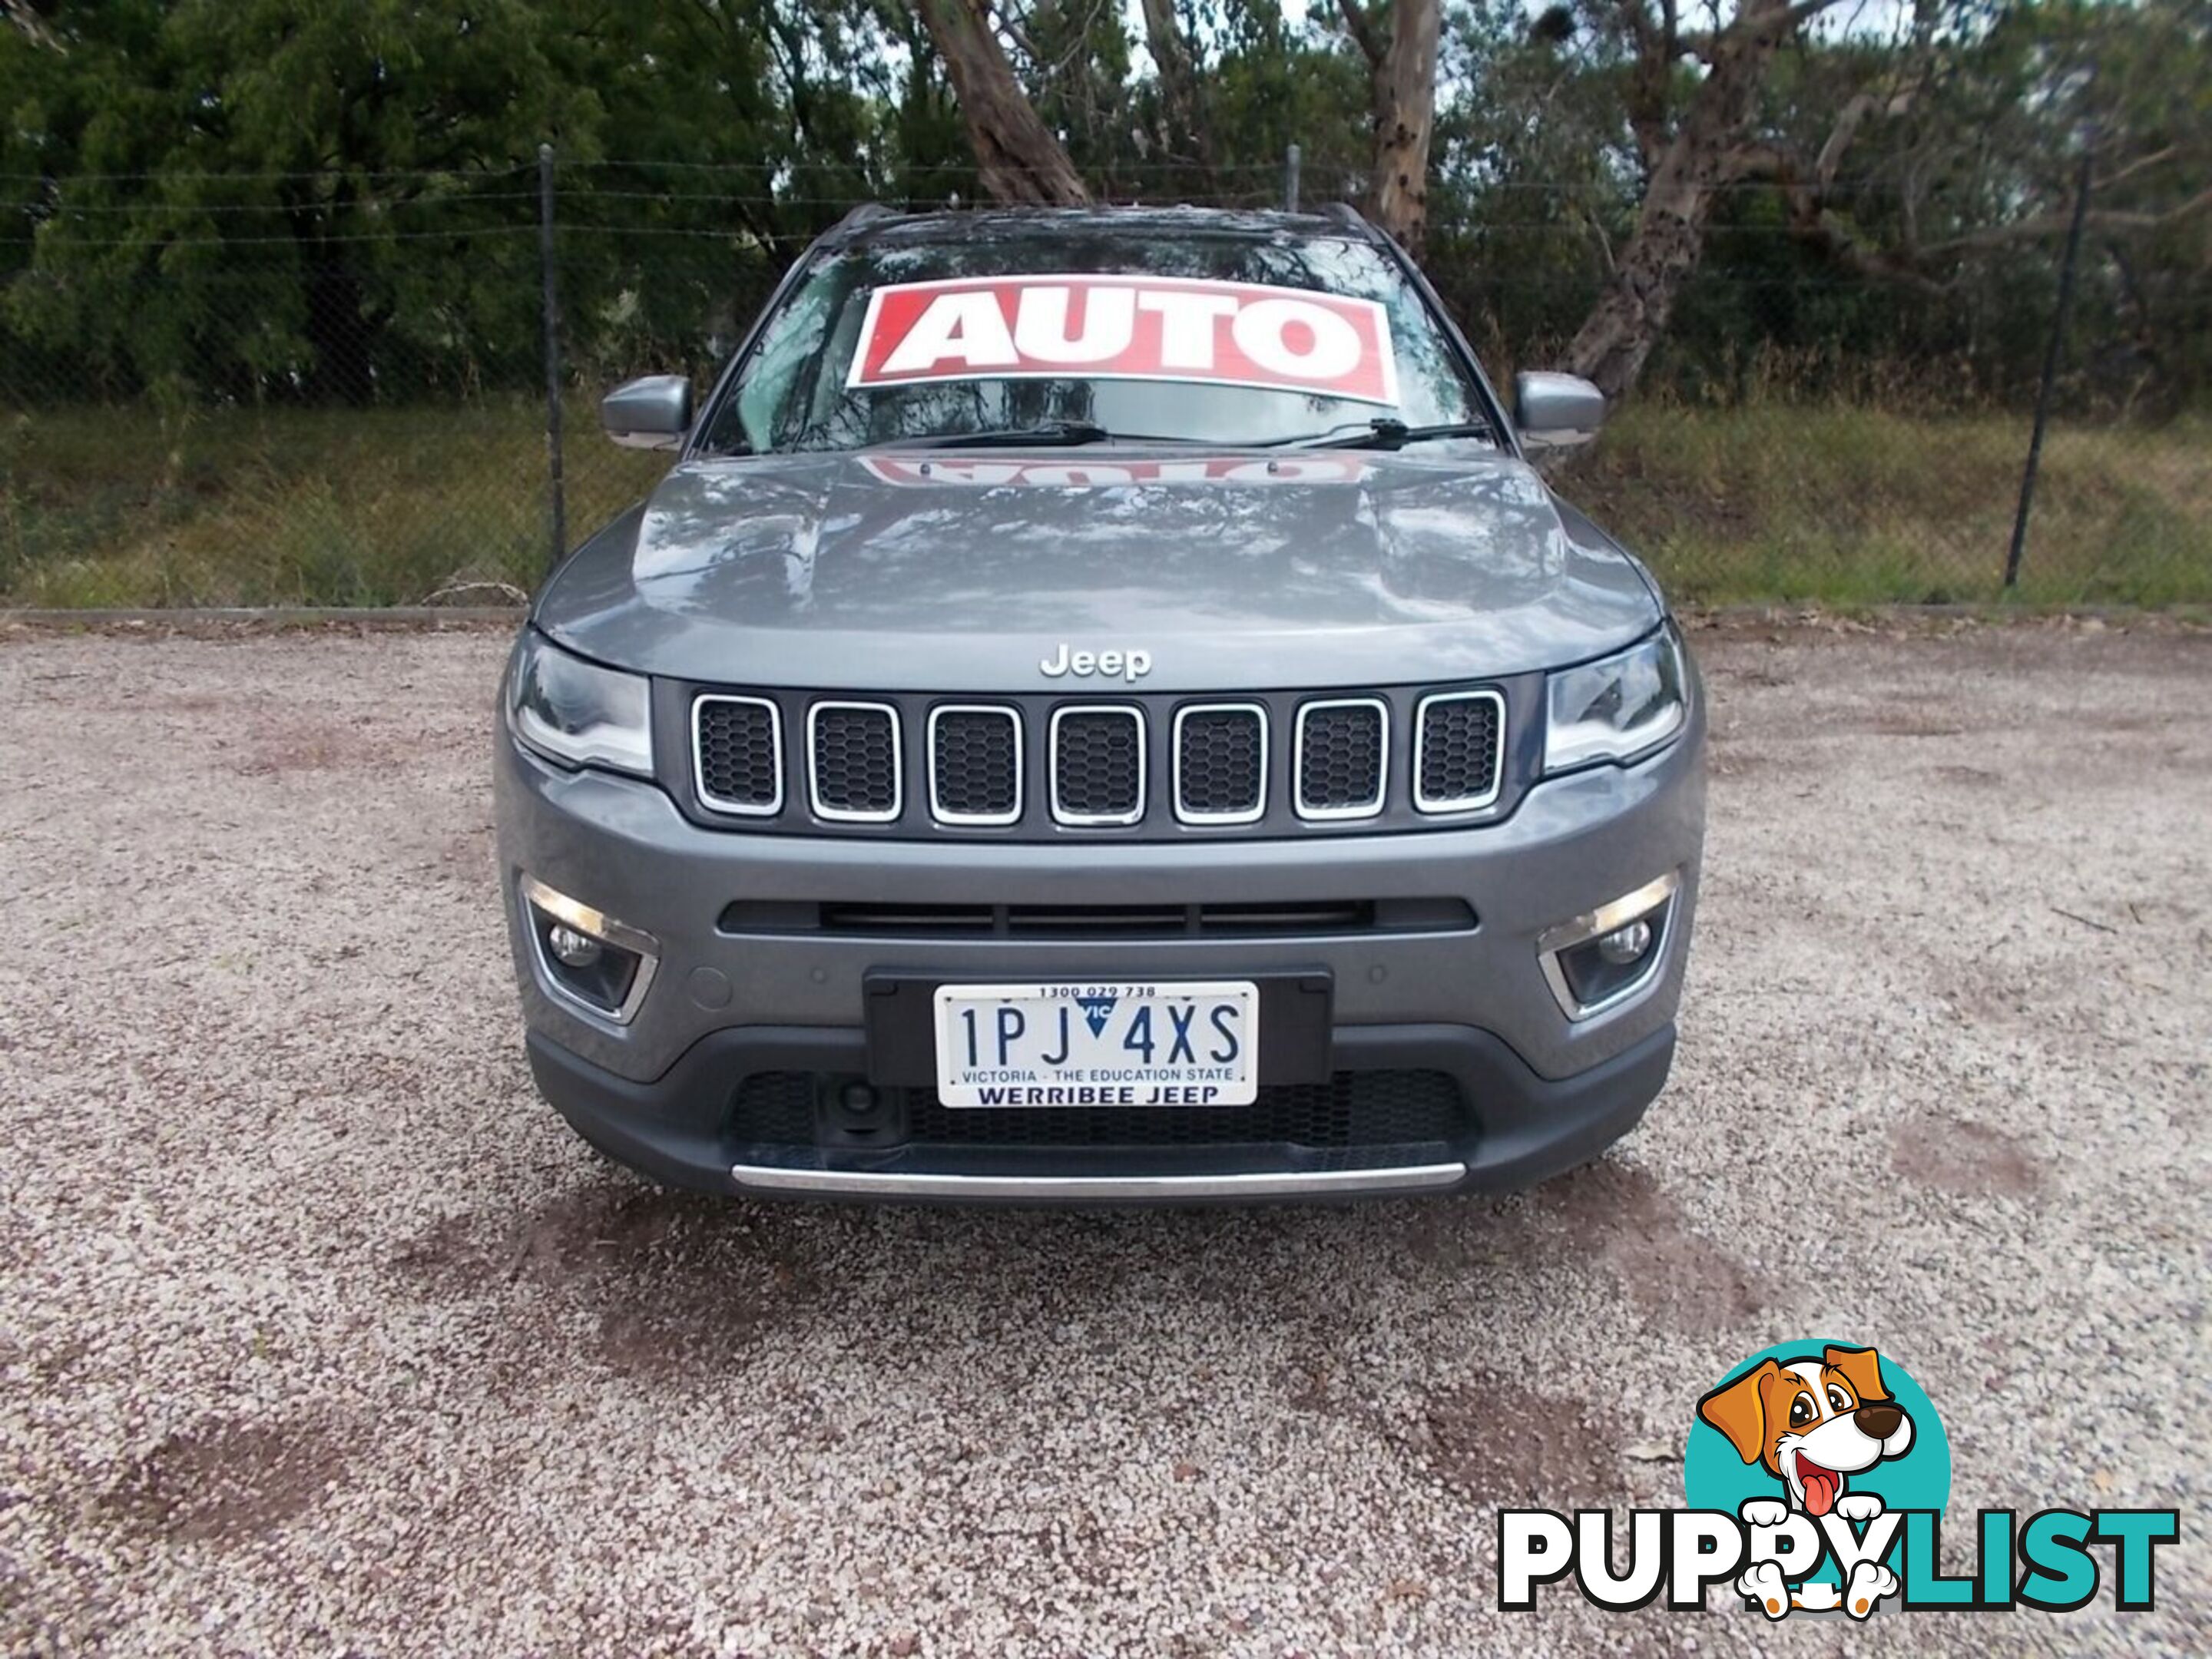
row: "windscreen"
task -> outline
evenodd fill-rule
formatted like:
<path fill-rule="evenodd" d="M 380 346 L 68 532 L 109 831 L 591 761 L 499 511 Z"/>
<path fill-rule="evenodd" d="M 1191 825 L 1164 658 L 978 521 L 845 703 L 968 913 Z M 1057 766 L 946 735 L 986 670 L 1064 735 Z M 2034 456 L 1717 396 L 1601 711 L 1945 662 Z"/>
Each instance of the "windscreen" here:
<path fill-rule="evenodd" d="M 1073 423 L 1101 428 L 1114 436 L 1231 446 L 1292 442 L 1395 419 L 1415 427 L 1485 421 L 1483 400 L 1427 307 L 1382 249 L 1348 239 L 1138 234 L 1034 234 L 848 249 L 820 260 L 781 301 L 703 441 L 710 453 L 854 449 Z"/>

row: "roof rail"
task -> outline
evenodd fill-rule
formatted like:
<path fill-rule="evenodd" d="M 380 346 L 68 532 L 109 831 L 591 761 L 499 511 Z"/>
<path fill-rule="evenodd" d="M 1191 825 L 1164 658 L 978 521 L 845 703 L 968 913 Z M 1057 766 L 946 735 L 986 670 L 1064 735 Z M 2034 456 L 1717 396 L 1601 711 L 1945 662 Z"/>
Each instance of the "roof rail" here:
<path fill-rule="evenodd" d="M 881 202 L 870 201 L 860 204 L 852 208 L 825 233 L 824 236 L 835 236 L 881 218 L 896 216 L 896 210 Z"/>
<path fill-rule="evenodd" d="M 1358 211 L 1352 203 L 1338 200 L 1325 204 L 1318 210 L 1322 216 L 1337 219 L 1372 236 L 1376 234 L 1376 228 Z"/>

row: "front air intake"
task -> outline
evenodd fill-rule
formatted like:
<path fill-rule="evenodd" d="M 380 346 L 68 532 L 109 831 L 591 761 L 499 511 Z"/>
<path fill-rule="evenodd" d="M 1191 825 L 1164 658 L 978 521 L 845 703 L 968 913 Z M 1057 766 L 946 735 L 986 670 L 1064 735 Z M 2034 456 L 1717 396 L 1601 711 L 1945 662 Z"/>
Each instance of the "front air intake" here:
<path fill-rule="evenodd" d="M 1374 816 L 1382 811 L 1388 774 L 1388 706 L 1376 698 L 1322 700 L 1304 704 L 1298 712 L 1296 766 L 1298 815 L 1310 819 L 1358 818 Z"/>
<path fill-rule="evenodd" d="M 1184 823 L 1194 825 L 1247 823 L 1258 820 L 1265 812 L 1267 755 L 1266 710 L 1255 703 L 1192 705 L 1178 710 L 1175 721 L 1176 816 Z"/>
<path fill-rule="evenodd" d="M 933 710 L 929 718 L 929 770 L 932 815 L 939 823 L 953 825 L 1001 826 L 1017 823 L 1022 813 L 1022 729 L 1019 714 L 1011 708 L 989 705 L 945 705 Z"/>
<path fill-rule="evenodd" d="M 1437 813 L 1480 810 L 1497 799 L 1502 782 L 1504 705 L 1502 697 L 1493 690 L 1435 694 L 1422 700 L 1417 714 L 1413 803 L 1422 813 Z"/>
<path fill-rule="evenodd" d="M 815 703 L 809 712 L 810 785 L 814 812 L 825 820 L 855 823 L 888 823 L 898 817 L 902 805 L 902 759 L 897 712 L 887 703 L 825 701 Z"/>
<path fill-rule="evenodd" d="M 775 704 L 762 697 L 709 695 L 698 697 L 693 705 L 693 746 L 696 787 L 702 802 L 714 811 L 747 816 L 770 816 L 781 810 L 783 769 L 780 713 Z"/>
<path fill-rule="evenodd" d="M 1066 706 L 1054 712 L 1050 728 L 1052 754 L 1052 811 L 1055 821 L 1071 826 L 1133 825 L 1144 817 L 1145 805 L 1146 735 L 1143 713 L 1134 707 L 1117 706 Z"/>

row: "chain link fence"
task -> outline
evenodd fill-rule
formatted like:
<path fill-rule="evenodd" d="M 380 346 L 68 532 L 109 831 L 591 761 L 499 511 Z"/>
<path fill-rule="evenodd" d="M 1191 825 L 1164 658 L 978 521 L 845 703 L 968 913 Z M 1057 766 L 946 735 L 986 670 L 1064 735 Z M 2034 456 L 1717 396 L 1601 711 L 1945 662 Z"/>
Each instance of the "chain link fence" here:
<path fill-rule="evenodd" d="M 648 489 L 667 457 L 615 448 L 598 434 L 597 396 L 631 374 L 688 372 L 702 389 L 793 256 L 848 204 L 742 168 L 592 162 L 445 174 L 171 176 L 154 200 L 132 179 L 74 181 L 70 207 L 0 222 L 0 606 L 426 605 L 520 600 L 544 574 L 558 541 L 573 544 Z M 2051 318 L 2057 250 L 2023 253 L 2017 302 L 1983 333 L 2028 372 L 2007 378 L 1933 349 L 1912 302 L 1783 252 L 1750 222 L 1722 228 L 1634 401 L 1559 474 L 1562 490 L 1648 556 L 1682 600 L 1979 601 L 2001 594 L 2031 428 L 2033 372 Z M 2125 390 L 2129 367 L 2093 344 L 2062 351 L 2017 592 L 2029 602 L 2168 604 L 2212 601 L 2212 420 L 2201 410 L 2146 411 Z M 1496 375 L 1554 361 L 1601 277 L 1589 228 L 1538 191 L 1477 211 L 1440 193 L 1425 264 Z M 1226 205 L 1279 205 L 1281 170 L 1245 168 L 1213 191 Z M 1302 184 L 1308 205 L 1336 191 L 1310 167 Z M 938 205 L 973 187 L 948 176 Z"/>

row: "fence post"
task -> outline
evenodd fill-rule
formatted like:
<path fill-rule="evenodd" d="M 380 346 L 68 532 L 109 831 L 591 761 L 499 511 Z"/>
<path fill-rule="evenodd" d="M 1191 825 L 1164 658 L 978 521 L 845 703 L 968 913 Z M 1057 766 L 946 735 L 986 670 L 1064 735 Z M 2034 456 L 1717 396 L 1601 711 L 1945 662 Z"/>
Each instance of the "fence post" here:
<path fill-rule="evenodd" d="M 2024 469 L 2015 519 L 2002 585 L 2008 591 L 2017 586 L 2039 461 L 2057 370 L 2062 355 L 2091 183 L 2093 156 L 2085 143 L 2049 340 L 2040 380 L 2029 448 Z"/>
<path fill-rule="evenodd" d="M 539 145 L 540 246 L 542 273 L 542 322 L 546 387 L 546 434 L 548 464 L 550 568 L 565 556 L 566 545 L 560 321 L 556 271 L 554 148 L 549 142 Z"/>
<path fill-rule="evenodd" d="M 1285 185 L 1285 211 L 1293 213 L 1299 211 L 1301 178 L 1301 150 L 1298 143 L 1293 143 L 1287 147 Z"/>

